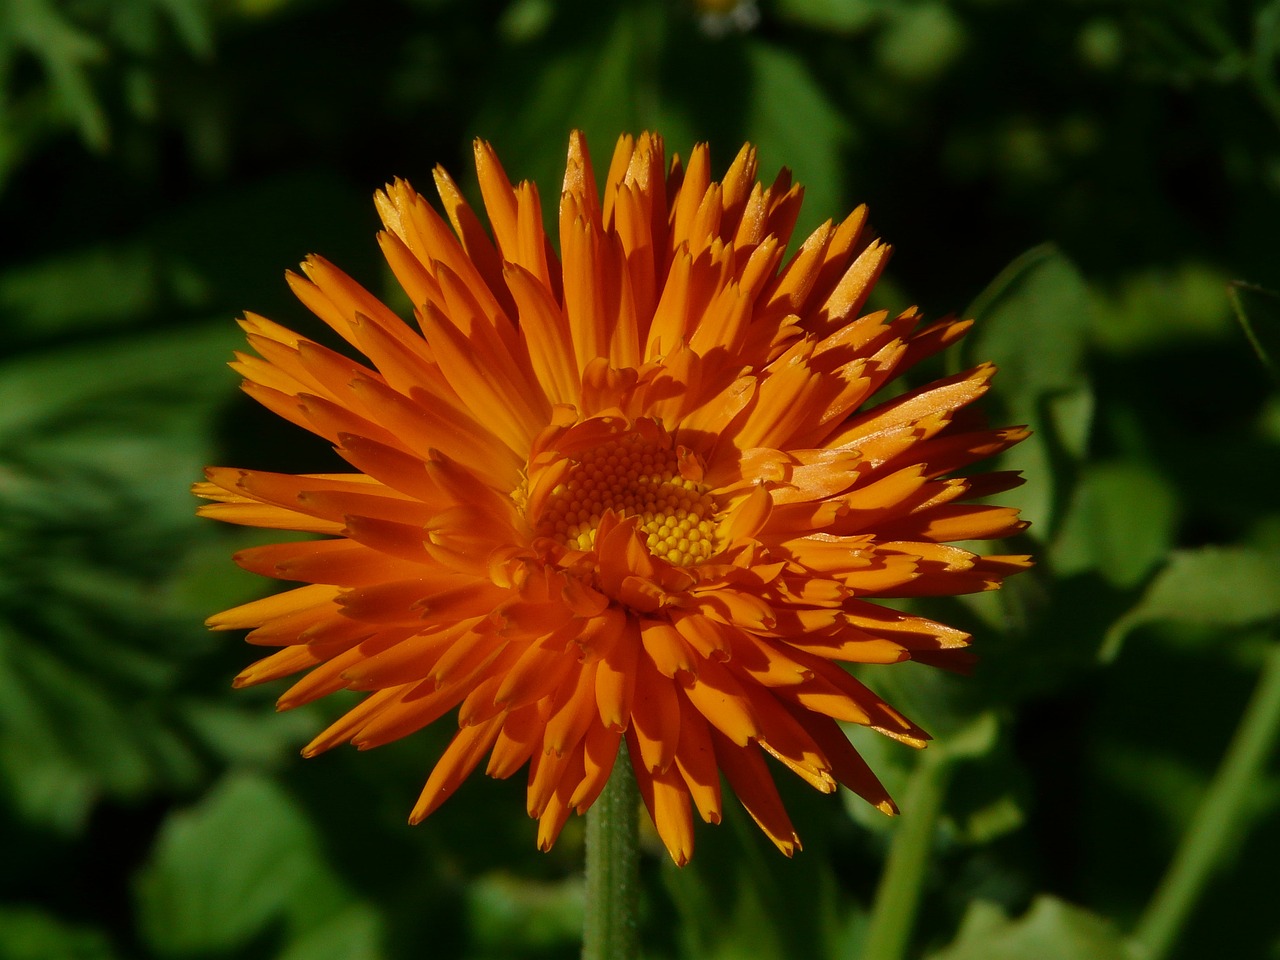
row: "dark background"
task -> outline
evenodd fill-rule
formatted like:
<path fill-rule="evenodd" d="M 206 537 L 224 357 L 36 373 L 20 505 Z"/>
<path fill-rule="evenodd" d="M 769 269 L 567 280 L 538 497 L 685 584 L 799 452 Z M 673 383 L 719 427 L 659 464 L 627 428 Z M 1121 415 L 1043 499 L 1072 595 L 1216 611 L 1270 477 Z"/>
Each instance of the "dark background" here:
<path fill-rule="evenodd" d="M 1280 334 L 1280 107 L 1280 3 L 1150 0 L 780 0 L 749 3 L 417 0 L 11 0 L 0 11 L 0 396 L 0 958 L 552 958 L 576 956 L 581 919 L 581 821 L 574 820 L 551 855 L 537 854 L 519 783 L 475 780 L 420 828 L 403 823 L 450 722 L 364 756 L 347 748 L 304 763 L 295 753 L 342 703 L 273 715 L 274 689 L 231 692 L 228 681 L 256 652 L 202 627 L 203 617 L 270 588 L 231 566 L 229 553 L 268 536 L 196 520 L 187 488 L 207 462 L 293 471 L 325 468 L 325 446 L 254 408 L 223 364 L 242 341 L 232 318 L 247 308 L 316 335 L 281 275 L 309 252 L 321 253 L 398 306 L 374 242 L 373 190 L 398 175 L 428 192 L 437 162 L 471 189 L 470 140 L 490 139 L 513 178 L 534 178 L 554 198 L 571 127 L 585 129 L 600 166 L 620 131 L 661 130 L 672 153 L 708 139 L 718 174 L 747 139 L 759 145 L 764 179 L 785 163 L 807 188 L 799 235 L 863 202 L 897 252 L 875 303 L 978 316 L 963 358 L 999 361 L 991 414 L 1038 431 L 1006 459 L 1031 482 L 1001 500 L 1025 507 L 1038 566 L 1000 594 L 927 608 L 974 631 L 982 664 L 968 681 L 909 665 L 867 672 L 867 681 L 937 734 L 951 771 L 910 955 L 943 959 L 1116 957 L 1181 843 L 1225 822 L 1228 839 L 1170 957 L 1280 958 L 1274 906 L 1280 787 L 1274 760 L 1229 804 L 1191 823 L 1245 709 L 1280 613 L 1280 409 L 1267 348 Z M 807 847 L 785 862 L 741 815 L 699 832 L 694 864 L 677 872 L 650 835 L 643 867 L 646 956 L 703 958 L 856 958 L 895 825 L 851 798 L 824 798 L 788 782 L 783 791 Z M 902 746 L 856 740 L 901 800 L 919 758 Z"/>

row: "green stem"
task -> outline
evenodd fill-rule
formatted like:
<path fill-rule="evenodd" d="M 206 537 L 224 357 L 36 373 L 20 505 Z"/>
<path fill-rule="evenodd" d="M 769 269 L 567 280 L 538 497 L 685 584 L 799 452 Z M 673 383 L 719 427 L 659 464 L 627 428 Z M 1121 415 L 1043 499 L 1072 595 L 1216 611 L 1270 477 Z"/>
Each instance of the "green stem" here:
<path fill-rule="evenodd" d="M 1265 659 L 1258 684 L 1206 794 L 1187 829 L 1171 863 L 1137 925 L 1133 937 L 1145 960 L 1162 960 L 1174 945 L 1205 887 L 1224 859 L 1246 820 L 1250 790 L 1260 776 L 1280 731 L 1280 644 L 1274 645 Z"/>
<path fill-rule="evenodd" d="M 638 955 L 637 919 L 638 897 L 638 814 L 639 798 L 626 747 L 622 744 L 606 787 L 587 813 L 586 842 L 586 876 L 583 960 L 634 960 Z"/>
<path fill-rule="evenodd" d="M 902 806 L 903 814 L 892 841 L 888 859 L 876 893 L 862 960 L 900 960 L 908 947 L 922 891 L 924 876 L 928 865 L 935 828 L 942 806 L 952 768 L 951 760 L 943 750 L 935 747 L 922 754 L 908 786 Z"/>

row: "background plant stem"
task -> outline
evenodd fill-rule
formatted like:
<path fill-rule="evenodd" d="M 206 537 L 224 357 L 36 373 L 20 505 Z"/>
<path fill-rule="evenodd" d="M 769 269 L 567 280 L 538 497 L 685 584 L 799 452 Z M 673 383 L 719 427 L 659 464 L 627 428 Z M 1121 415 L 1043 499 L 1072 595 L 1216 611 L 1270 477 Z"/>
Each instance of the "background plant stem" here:
<path fill-rule="evenodd" d="M 941 749 L 930 749 L 920 756 L 920 762 L 912 776 L 902 804 L 902 817 L 893 838 L 887 863 L 875 896 L 868 933 L 861 960 L 901 960 L 909 943 L 931 850 L 935 827 L 941 809 L 952 767 L 951 758 Z"/>
<path fill-rule="evenodd" d="M 582 959 L 587 960 L 634 960 L 638 955 L 637 919 L 638 905 L 638 793 L 624 743 L 620 748 L 611 776 L 604 790 L 587 813 L 585 914 Z"/>
<path fill-rule="evenodd" d="M 1166 872 L 1138 924 L 1132 939 L 1140 946 L 1144 960 L 1162 960 L 1176 942 L 1206 884 L 1231 851 L 1232 844 L 1247 823 L 1249 790 L 1261 773 L 1280 732 L 1280 644 L 1276 644 L 1265 658 L 1258 684 L 1221 763 Z"/>

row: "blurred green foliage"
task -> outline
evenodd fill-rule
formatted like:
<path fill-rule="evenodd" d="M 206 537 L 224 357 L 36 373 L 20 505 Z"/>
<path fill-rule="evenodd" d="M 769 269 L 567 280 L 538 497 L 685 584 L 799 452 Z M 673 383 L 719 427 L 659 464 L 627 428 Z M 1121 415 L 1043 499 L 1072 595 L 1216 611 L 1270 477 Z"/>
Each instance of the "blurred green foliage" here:
<path fill-rule="evenodd" d="M 395 175 L 426 185 L 437 161 L 466 182 L 470 138 L 490 138 L 513 174 L 555 190 L 569 128 L 582 127 L 600 154 L 622 130 L 660 129 L 676 152 L 706 138 L 721 170 L 744 140 L 757 142 L 766 171 L 786 163 L 807 188 L 802 231 L 865 200 L 881 233 L 900 247 L 876 303 L 977 316 L 963 359 L 999 362 L 991 418 L 1034 425 L 1035 436 L 1006 456 L 1030 481 L 1011 496 L 1034 523 L 1026 541 L 1040 565 L 998 594 L 921 605 L 976 634 L 980 668 L 965 680 L 910 664 L 866 671 L 866 680 L 937 734 L 947 772 L 908 955 L 942 960 L 1121 959 L 1232 738 L 1280 620 L 1280 402 L 1274 378 L 1280 332 L 1280 1 L 770 0 L 735 5 L 687 0 L 397 0 L 376 6 L 329 0 L 4 0 L 0 15 L 0 411 L 0 960 L 225 958 L 574 957 L 581 916 L 581 824 L 572 823 L 551 855 L 536 854 L 517 783 L 476 782 L 419 829 L 402 821 L 447 732 L 435 729 L 363 756 L 344 750 L 304 764 L 294 753 L 340 704 L 273 717 L 269 691 L 230 692 L 227 681 L 253 654 L 201 625 L 202 617 L 268 589 L 229 564 L 228 553 L 262 535 L 195 520 L 186 487 L 206 462 L 300 471 L 326 468 L 325 450 L 242 400 L 222 363 L 241 340 L 231 318 L 244 308 L 305 325 L 279 274 L 314 250 L 381 290 L 370 192 Z M 647 841 L 643 938 L 647 957 L 856 959 L 867 942 L 876 887 L 900 824 L 789 782 L 782 789 L 807 846 L 792 862 L 779 858 L 736 809 L 718 829 L 700 829 L 694 863 L 678 872 Z M 1272 900 L 1280 840 L 1280 783 L 1274 761 L 1248 784 L 1230 848 L 1169 956 L 1280 957 Z M 922 770 L 919 754 L 850 732 L 900 799 Z"/>

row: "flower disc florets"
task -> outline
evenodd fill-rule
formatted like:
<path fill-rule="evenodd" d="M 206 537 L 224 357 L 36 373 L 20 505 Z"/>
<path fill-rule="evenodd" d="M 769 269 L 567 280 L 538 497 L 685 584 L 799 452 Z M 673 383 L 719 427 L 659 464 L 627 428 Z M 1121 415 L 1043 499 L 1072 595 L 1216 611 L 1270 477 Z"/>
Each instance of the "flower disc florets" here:
<path fill-rule="evenodd" d="M 243 685 L 303 674 L 279 700 L 287 709 L 346 688 L 368 696 L 305 747 L 308 756 L 348 741 L 367 748 L 400 738 L 456 710 L 458 731 L 429 776 L 410 820 L 426 818 L 481 764 L 496 778 L 528 768 L 527 808 L 548 848 L 570 815 L 594 803 L 620 754 L 627 757 L 658 832 L 677 864 L 693 852 L 692 814 L 719 822 L 722 777 L 771 840 L 790 855 L 799 841 L 777 794 L 765 756 L 827 793 L 842 783 L 887 813 L 896 809 L 839 724 L 858 724 L 918 747 L 928 735 L 859 682 L 841 663 L 965 665 L 967 633 L 875 604 L 875 599 L 991 590 L 1029 560 L 970 551 L 955 542 L 1006 537 L 1023 529 L 1013 510 L 973 502 L 1018 483 L 1014 474 L 969 469 L 1024 437 L 1022 428 L 988 429 L 970 410 L 995 372 L 989 364 L 884 398 L 881 387 L 965 334 L 969 321 L 861 311 L 889 250 L 867 232 L 865 208 L 818 229 L 783 263 L 801 197 L 784 172 L 768 186 L 756 181 L 756 153 L 747 146 L 717 183 L 704 145 L 668 166 L 659 137 L 621 138 L 600 190 L 583 137 L 573 134 L 559 206 L 558 252 L 545 234 L 538 190 L 510 183 L 489 146 L 476 144 L 477 171 L 492 237 L 443 170 L 435 174 L 445 217 L 399 180 L 377 195 L 383 254 L 416 311 L 413 327 L 328 262 L 313 256 L 288 280 L 300 299 L 365 359 L 352 359 L 251 313 L 241 321 L 257 354 L 236 356 L 247 392 L 276 413 L 330 441 L 352 471 L 300 476 L 212 467 L 196 492 L 212 501 L 202 512 L 232 522 L 319 535 L 237 553 L 244 568 L 304 585 L 210 618 L 214 629 L 249 629 L 250 642 L 281 648 L 236 678 Z"/>
<path fill-rule="evenodd" d="M 597 422 L 608 438 L 566 436 L 557 446 L 560 458 L 541 464 L 533 475 L 541 487 L 556 483 L 539 503 L 538 516 L 530 519 L 538 536 L 551 538 L 571 550 L 593 551 L 601 519 L 610 511 L 619 519 L 638 518 L 638 529 L 649 552 L 672 564 L 684 567 L 707 559 L 716 550 L 716 506 L 707 486 L 699 481 L 702 470 L 686 449 L 677 450 L 661 425 L 652 419 L 641 419 L 628 429 L 611 430 L 616 422 L 605 418 Z"/>

